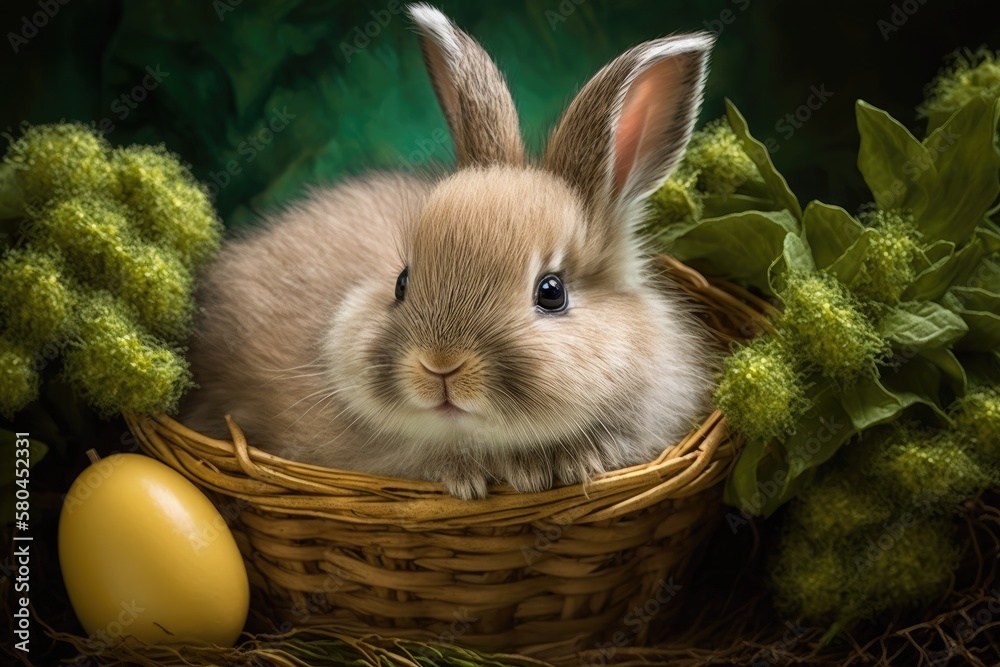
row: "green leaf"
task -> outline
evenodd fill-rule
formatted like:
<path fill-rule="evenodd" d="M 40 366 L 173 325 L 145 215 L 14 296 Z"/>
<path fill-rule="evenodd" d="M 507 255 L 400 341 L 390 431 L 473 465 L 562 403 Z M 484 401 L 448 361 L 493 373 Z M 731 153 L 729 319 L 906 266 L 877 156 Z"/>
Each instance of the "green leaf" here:
<path fill-rule="evenodd" d="M 876 378 L 867 378 L 858 382 L 841 396 L 842 404 L 857 431 L 861 431 L 876 425 L 888 422 L 898 417 L 905 405 L 893 394 L 884 388 Z"/>
<path fill-rule="evenodd" d="M 826 271 L 834 276 L 845 285 L 851 285 L 860 271 L 868 254 L 875 231 L 866 228 L 854 243 L 835 261 L 827 267 Z"/>
<path fill-rule="evenodd" d="M 941 371 L 944 381 L 945 379 L 956 396 L 963 396 L 967 390 L 968 382 L 968 377 L 965 369 L 953 350 L 946 348 L 929 348 L 919 352 L 919 356 L 931 363 Z"/>
<path fill-rule="evenodd" d="M 810 467 L 794 477 L 787 477 L 784 485 L 777 494 L 765 496 L 765 502 L 762 507 L 760 513 L 763 518 L 768 518 L 783 505 L 793 499 L 806 487 L 810 484 L 819 466 L 815 467 Z M 768 479 L 774 479 L 776 473 L 772 473 Z"/>
<path fill-rule="evenodd" d="M 1000 347 L 1000 295 L 981 288 L 957 287 L 949 291 L 941 300 L 941 304 L 961 317 L 969 327 L 969 333 L 956 343 L 956 349 L 991 352 Z"/>
<path fill-rule="evenodd" d="M 942 415 L 937 399 L 942 374 L 928 361 L 915 357 L 904 362 L 897 369 L 883 369 L 883 378 L 867 378 L 858 381 L 841 395 L 841 402 L 856 430 L 860 431 L 895 420 L 909 407 L 916 404 L 927 405 Z"/>
<path fill-rule="evenodd" d="M 864 226 L 844 209 L 814 200 L 808 204 L 803 214 L 803 231 L 818 268 L 825 269 L 844 254 L 850 246 L 856 242 L 864 230 Z"/>
<path fill-rule="evenodd" d="M 766 456 L 760 457 L 752 487 L 743 489 L 750 494 L 743 509 L 754 510 L 766 518 L 782 505 L 796 496 L 802 488 L 810 482 L 817 468 L 832 457 L 836 452 L 855 432 L 846 413 L 840 405 L 838 397 L 839 389 L 829 380 L 814 376 L 806 397 L 812 402 L 811 407 L 799 421 L 795 432 L 786 436 L 779 446 L 771 445 Z"/>
<path fill-rule="evenodd" d="M 918 355 L 894 367 L 883 368 L 880 381 L 884 389 L 892 393 L 900 402 L 905 410 L 911 406 L 922 405 L 930 409 L 942 423 L 951 423 L 944 409 L 945 403 L 941 397 L 943 374 L 936 364 L 923 357 Z"/>
<path fill-rule="evenodd" d="M 993 257 L 988 256 L 981 259 L 966 278 L 962 286 L 981 288 L 990 292 L 996 293 L 1000 293 L 1000 257 L 993 256 Z"/>
<path fill-rule="evenodd" d="M 957 349 L 980 351 L 992 351 L 1000 347 L 1000 315 L 993 313 L 970 311 L 960 311 L 960 315 L 969 327 L 969 333 L 955 345 Z"/>
<path fill-rule="evenodd" d="M 958 298 L 966 310 L 975 311 L 983 311 L 1000 314 L 1000 294 L 981 288 L 960 286 L 952 289 L 951 294 Z"/>
<path fill-rule="evenodd" d="M 1000 110 L 1000 101 L 978 97 L 969 101 L 944 124 L 929 135 L 924 143 L 925 149 L 933 159 L 935 176 L 928 206 L 920 212 L 916 210 L 918 227 L 926 238 L 948 240 L 961 243 L 967 240 L 984 218 L 1000 194 L 1000 182 L 998 176 L 1000 157 L 994 142 Z"/>
<path fill-rule="evenodd" d="M 851 438 L 856 431 L 848 413 L 843 409 L 839 396 L 842 390 L 830 380 L 815 375 L 815 382 L 807 392 L 807 396 L 811 403 L 810 409 L 799 421 L 795 432 L 783 439 L 783 445 L 788 457 L 790 478 L 795 478 L 808 470 L 824 463 L 832 457 L 841 446 Z"/>
<path fill-rule="evenodd" d="M 979 352 L 961 351 L 956 355 L 966 371 L 970 384 L 981 385 L 1000 385 L 1000 352 L 995 351 Z"/>
<path fill-rule="evenodd" d="M 770 293 L 768 274 L 770 266 L 784 250 L 784 239 L 790 233 L 798 233 L 796 222 L 787 211 L 765 212 L 749 211 L 715 218 L 704 219 L 695 224 L 682 228 L 676 237 L 668 243 L 668 250 L 675 258 L 706 274 L 744 281 Z"/>
<path fill-rule="evenodd" d="M 918 276 L 922 273 L 927 271 L 943 263 L 948 258 L 954 254 L 956 247 L 954 243 L 948 241 L 938 240 L 920 249 L 914 261 L 914 270 Z"/>
<path fill-rule="evenodd" d="M 925 147 L 901 124 L 884 111 L 860 100 L 856 103 L 856 114 L 860 140 L 858 166 L 879 207 L 885 210 L 907 208 L 919 215 L 927 205 L 936 174 L 933 158 Z"/>
<path fill-rule="evenodd" d="M 740 141 L 745 152 L 757 167 L 777 206 L 790 212 L 796 220 L 802 220 L 802 209 L 797 199 L 792 192 L 783 176 L 776 169 L 771 159 L 769 152 L 763 144 L 750 135 L 748 126 L 745 120 L 731 100 L 726 99 L 727 116 L 729 124 Z"/>
<path fill-rule="evenodd" d="M 954 312 L 958 313 L 964 309 L 964 305 L 959 298 L 949 291 L 944 294 L 938 301 L 941 305 Z"/>
<path fill-rule="evenodd" d="M 982 222 L 980 226 L 976 231 L 976 237 L 983 243 L 984 249 L 987 254 L 991 254 L 1000 251 L 1000 229 L 987 219 Z"/>
<path fill-rule="evenodd" d="M 964 281 L 974 270 L 984 253 L 983 243 L 975 237 L 958 252 L 953 251 L 934 262 L 930 267 L 919 273 L 909 287 L 904 291 L 903 299 L 921 301 L 926 300 L 931 301 L 939 299 L 952 285 Z M 950 245 L 954 247 L 950 242 L 940 242 L 933 245 L 933 250 L 943 251 Z"/>
<path fill-rule="evenodd" d="M 921 255 L 927 262 L 927 268 L 940 260 L 945 259 L 953 254 L 957 246 L 949 241 L 939 240 L 933 242 L 921 250 Z"/>
<path fill-rule="evenodd" d="M 718 217 L 730 214 L 753 210 L 767 211 L 775 210 L 774 202 L 769 198 L 757 197 L 737 193 L 726 195 L 709 195 L 702 198 L 703 209 L 702 218 Z"/>
<path fill-rule="evenodd" d="M 798 234 L 790 233 L 785 236 L 782 254 L 777 257 L 769 268 L 769 282 L 772 292 L 778 292 L 781 288 L 779 278 L 789 271 L 800 272 L 814 272 L 816 268 L 811 251 L 805 241 Z"/>
<path fill-rule="evenodd" d="M 787 270 L 807 272 L 812 272 L 816 270 L 816 266 L 810 249 L 806 242 L 799 236 L 793 233 L 789 233 L 784 237 L 783 251 L 782 255 Z"/>
<path fill-rule="evenodd" d="M 726 503 L 739 507 L 749 513 L 770 516 L 776 509 L 796 495 L 811 479 L 817 467 L 828 461 L 845 442 L 856 432 L 839 400 L 839 389 L 831 382 L 816 376 L 807 393 L 812 405 L 799 422 L 795 432 L 786 436 L 781 443 L 751 443 L 745 448 L 728 479 L 724 497 Z"/>
<path fill-rule="evenodd" d="M 753 498 L 758 488 L 758 470 L 760 463 L 766 452 L 767 443 L 762 441 L 750 441 L 744 447 L 733 469 L 729 474 L 724 492 L 724 502 L 730 505 L 744 509 L 751 513 L 755 513 L 752 508 L 759 503 L 754 503 Z"/>
<path fill-rule="evenodd" d="M 968 332 L 968 328 L 960 316 L 936 303 L 907 301 L 899 304 L 887 312 L 878 323 L 878 330 L 881 335 L 893 343 L 893 348 L 916 351 L 931 348 L 945 347 L 955 342 Z"/>

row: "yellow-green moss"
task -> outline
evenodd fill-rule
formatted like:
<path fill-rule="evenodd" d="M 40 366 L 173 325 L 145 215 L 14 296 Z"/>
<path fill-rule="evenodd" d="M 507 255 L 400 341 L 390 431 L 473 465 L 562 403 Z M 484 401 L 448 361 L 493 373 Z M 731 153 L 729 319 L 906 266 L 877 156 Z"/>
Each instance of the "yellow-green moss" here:
<path fill-rule="evenodd" d="M 10 250 L 0 263 L 0 312 L 10 331 L 25 346 L 32 349 L 40 349 L 48 343 L 60 341 L 71 326 L 75 296 L 63 273 L 60 260 L 47 253 L 37 251 L 32 248 Z"/>
<path fill-rule="evenodd" d="M 809 518 L 794 512 L 783 536 L 770 572 L 776 605 L 785 615 L 802 618 L 811 623 L 836 623 L 846 625 L 863 618 L 870 618 L 882 611 L 920 603 L 945 591 L 957 563 L 958 551 L 953 539 L 950 519 L 929 518 L 913 508 L 902 506 L 894 510 L 886 519 L 863 526 L 840 536 L 829 534 L 804 519 Z"/>
<path fill-rule="evenodd" d="M 654 213 L 653 225 L 668 225 L 674 223 L 701 219 L 703 208 L 700 194 L 696 191 L 695 186 L 698 178 L 698 174 L 682 166 L 664 182 L 663 186 L 652 195 L 649 200 Z"/>
<path fill-rule="evenodd" d="M 134 244 L 134 236 L 129 227 L 128 210 L 113 199 L 93 196 L 81 196 L 54 202 L 42 211 L 32 229 L 32 240 L 39 246 L 59 252 L 65 257 L 80 282 L 97 287 L 109 287 L 116 277 L 117 267 L 127 258 L 130 247 Z"/>
<path fill-rule="evenodd" d="M 768 440 L 790 430 L 808 406 L 801 377 L 779 339 L 768 336 L 755 339 L 748 344 L 739 348 L 725 360 L 722 377 L 714 395 L 715 404 L 723 413 L 732 427 L 752 440 Z"/>
<path fill-rule="evenodd" d="M 117 265 L 119 271 L 116 294 L 136 310 L 139 324 L 148 331 L 171 340 L 181 340 L 188 334 L 194 309 L 194 282 L 190 273 L 173 254 L 147 244 L 135 243 L 130 246 Z"/>
<path fill-rule="evenodd" d="M 748 182 L 763 183 L 762 178 L 756 166 L 743 149 L 742 145 L 725 118 L 720 118 L 709 123 L 699 131 L 694 132 L 685 155 L 685 161 L 692 173 L 697 173 L 697 189 L 708 194 L 729 195 Z"/>
<path fill-rule="evenodd" d="M 958 559 L 958 550 L 952 536 L 954 531 L 950 519 L 923 519 L 909 525 L 902 522 L 871 532 L 860 561 L 863 565 L 859 570 L 852 597 L 860 601 L 866 617 L 891 608 L 898 608 L 923 602 L 943 593 L 947 588 Z"/>
<path fill-rule="evenodd" d="M 874 233 L 871 237 L 868 254 L 864 259 L 859 273 L 851 285 L 852 291 L 861 298 L 891 305 L 897 304 L 906 288 L 911 284 L 917 274 L 913 264 L 920 252 L 917 229 L 911 215 L 896 211 L 880 211 L 862 216 L 862 220 Z"/>
<path fill-rule="evenodd" d="M 132 313 L 121 303 L 106 293 L 97 293 L 86 298 L 81 307 L 81 323 L 75 339 L 65 354 L 64 363 L 66 375 L 102 414 L 133 411 L 138 413 L 153 414 L 172 409 L 192 383 L 186 362 L 176 351 L 168 348 L 140 329 Z"/>
<path fill-rule="evenodd" d="M 918 107 L 918 114 L 929 119 L 930 129 L 940 126 L 949 116 L 971 100 L 977 97 L 983 97 L 990 100 L 1000 98 L 1000 53 L 995 54 L 988 50 L 982 49 L 976 52 L 962 51 L 952 54 L 950 64 L 940 72 L 927 88 L 925 101 Z"/>
<path fill-rule="evenodd" d="M 869 445 L 870 451 L 862 460 L 868 475 L 887 489 L 894 489 L 899 496 L 902 504 L 922 507 L 929 511 L 950 513 L 957 504 L 975 496 L 989 486 L 991 477 L 987 469 L 970 455 L 962 434 L 952 429 L 929 429 L 910 424 L 895 424 L 884 432 L 884 437 Z"/>
<path fill-rule="evenodd" d="M 793 507 L 794 521 L 809 527 L 809 533 L 814 539 L 827 541 L 846 537 L 859 530 L 888 521 L 893 513 L 889 502 L 871 489 L 864 479 L 858 476 L 835 471 L 835 473 L 822 477 L 806 487 L 796 500 Z"/>
<path fill-rule="evenodd" d="M 211 205 L 205 188 L 199 184 L 175 156 L 161 147 L 141 146 L 115 150 L 111 161 L 121 185 L 122 199 L 136 214 L 135 219 L 137 229 L 144 238 L 176 252 L 185 264 L 194 267 L 203 263 L 217 250 L 221 241 L 222 226 Z"/>
<path fill-rule="evenodd" d="M 772 582 L 776 607 L 788 617 L 801 617 L 817 623 L 828 622 L 851 613 L 855 603 L 850 597 L 849 582 L 853 574 L 851 565 L 844 556 L 839 544 L 831 541 L 820 542 L 810 539 L 806 532 L 796 526 L 782 536 L 777 557 L 772 566 Z"/>
<path fill-rule="evenodd" d="M 107 158 L 110 148 L 107 142 L 84 125 L 65 123 L 30 127 L 9 147 L 6 160 L 16 168 L 15 181 L 26 201 L 33 205 L 41 205 L 56 197 L 74 196 L 83 193 L 102 193 L 113 194 L 116 187 L 116 180 Z"/>
<path fill-rule="evenodd" d="M 876 362 L 890 350 L 887 342 L 880 336 L 857 302 L 835 278 L 823 273 L 793 273 L 788 275 L 785 286 L 778 293 L 785 306 L 780 326 L 789 340 L 789 346 L 803 360 L 826 376 L 837 380 L 850 381 L 864 374 L 876 375 Z"/>
<path fill-rule="evenodd" d="M 982 458 L 986 464 L 995 468 L 1000 466 L 1000 388 L 987 386 L 970 387 L 966 396 L 957 400 L 950 410 L 957 427 L 966 437 L 967 446 L 974 456 Z"/>
<path fill-rule="evenodd" d="M 32 127 L 10 146 L 0 175 L 5 193 L 0 208 L 22 220 L 16 247 L 0 263 L 0 324 L 18 343 L 0 346 L 4 374 L 0 379 L 0 409 L 11 415 L 38 394 L 38 376 L 29 364 L 34 350 L 63 355 L 64 374 L 101 413 L 122 411 L 157 412 L 174 409 L 190 378 L 185 361 L 173 347 L 189 334 L 194 306 L 194 273 L 219 248 L 223 228 L 204 189 L 174 155 L 162 148 L 133 147 L 113 150 L 103 138 L 81 124 L 63 124 Z"/>
<path fill-rule="evenodd" d="M 0 415 L 9 418 L 39 396 L 40 376 L 33 364 L 33 354 L 4 336 L 0 336 Z"/>

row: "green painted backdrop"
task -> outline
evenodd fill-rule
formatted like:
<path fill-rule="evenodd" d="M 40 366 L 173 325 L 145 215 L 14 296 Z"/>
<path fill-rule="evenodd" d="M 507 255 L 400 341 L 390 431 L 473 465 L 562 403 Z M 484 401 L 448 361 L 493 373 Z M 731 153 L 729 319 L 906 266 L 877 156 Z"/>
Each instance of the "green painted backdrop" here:
<path fill-rule="evenodd" d="M 116 143 L 164 141 L 218 191 L 216 205 L 231 227 L 251 223 L 256 212 L 281 204 L 304 186 L 375 167 L 413 167 L 450 160 L 450 143 L 420 59 L 416 40 L 395 0 L 352 2 L 329 0 L 63 0 L 4 0 L 0 12 L 4 41 L 0 48 L 0 130 L 15 134 L 22 120 L 37 123 L 67 118 L 96 124 Z M 917 124 L 913 109 L 945 54 L 960 47 L 1000 46 L 1000 22 L 986 14 L 993 2 L 928 0 L 819 2 L 760 0 L 521 0 L 485 3 L 444 0 L 436 3 L 486 46 L 509 75 L 530 144 L 537 147 L 570 95 L 594 71 L 630 44 L 677 31 L 708 28 L 719 34 L 702 120 L 721 115 L 723 96 L 731 97 L 747 116 L 754 134 L 770 142 L 779 168 L 802 199 L 817 197 L 855 209 L 867 195 L 853 165 L 857 146 L 852 105 L 859 96 Z"/>

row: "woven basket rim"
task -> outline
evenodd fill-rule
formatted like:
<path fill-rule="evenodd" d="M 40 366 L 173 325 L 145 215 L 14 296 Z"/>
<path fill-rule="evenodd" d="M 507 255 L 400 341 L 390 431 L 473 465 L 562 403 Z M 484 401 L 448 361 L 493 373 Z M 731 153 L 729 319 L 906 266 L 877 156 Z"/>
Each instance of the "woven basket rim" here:
<path fill-rule="evenodd" d="M 669 446 L 652 462 L 604 473 L 585 483 L 561 485 L 536 493 L 517 493 L 508 484 L 492 486 L 486 498 L 468 501 L 451 496 L 439 483 L 371 475 L 290 461 L 250 445 L 236 423 L 227 415 L 232 440 L 222 440 L 201 435 L 166 415 L 144 416 L 129 413 L 125 418 L 145 451 L 207 488 L 281 514 L 335 518 L 350 522 L 376 524 L 395 523 L 412 529 L 448 526 L 506 525 L 545 520 L 557 523 L 595 522 L 619 517 L 669 498 L 685 497 L 708 487 L 723 477 L 738 448 L 721 414 L 717 410 L 680 442 Z"/>

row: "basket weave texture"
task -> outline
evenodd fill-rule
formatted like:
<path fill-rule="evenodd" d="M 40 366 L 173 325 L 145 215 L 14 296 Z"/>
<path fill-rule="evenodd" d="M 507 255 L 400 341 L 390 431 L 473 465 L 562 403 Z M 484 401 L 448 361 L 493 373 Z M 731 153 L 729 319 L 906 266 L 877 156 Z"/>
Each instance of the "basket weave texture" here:
<path fill-rule="evenodd" d="M 250 446 L 237 425 L 229 419 L 231 440 L 208 439 L 166 416 L 125 416 L 145 451 L 175 469 L 207 491 L 228 521 L 246 560 L 257 603 L 266 605 L 276 620 L 298 626 L 333 625 L 346 632 L 465 644 L 478 650 L 514 652 L 541 658 L 557 658 L 595 647 L 622 628 L 630 609 L 655 606 L 672 595 L 672 585 L 721 517 L 721 485 L 741 446 L 716 411 L 701 426 L 650 463 L 606 473 L 583 485 L 559 486 L 541 493 L 519 494 L 505 486 L 495 487 L 485 500 L 465 501 L 449 496 L 437 483 L 389 478 L 292 462 Z M 769 328 L 766 316 L 771 307 L 733 284 L 708 279 L 663 255 L 658 259 L 671 278 L 703 306 L 702 315 L 722 343 L 746 338 Z M 646 624 L 624 629 L 627 643 L 643 644 Z"/>

